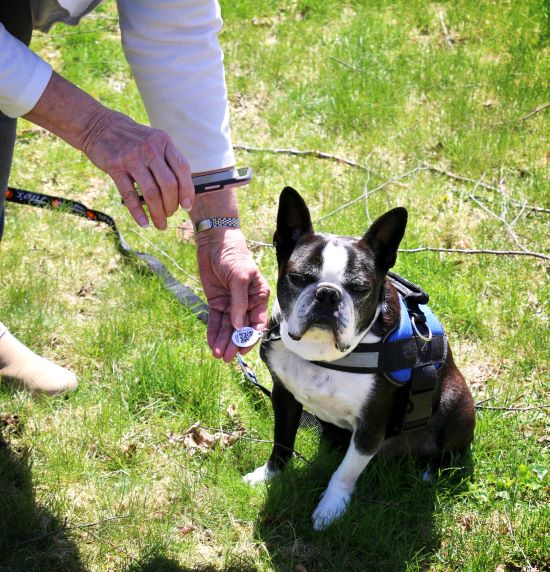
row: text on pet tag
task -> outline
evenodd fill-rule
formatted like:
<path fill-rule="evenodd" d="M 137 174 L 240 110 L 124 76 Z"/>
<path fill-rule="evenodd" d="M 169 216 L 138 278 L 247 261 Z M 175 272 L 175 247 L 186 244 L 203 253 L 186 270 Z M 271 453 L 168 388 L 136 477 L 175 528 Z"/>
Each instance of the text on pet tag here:
<path fill-rule="evenodd" d="M 239 347 L 244 348 L 249 347 L 253 345 L 262 337 L 262 333 L 255 329 L 251 327 L 244 327 L 234 331 L 232 335 L 232 340 L 235 345 Z"/>

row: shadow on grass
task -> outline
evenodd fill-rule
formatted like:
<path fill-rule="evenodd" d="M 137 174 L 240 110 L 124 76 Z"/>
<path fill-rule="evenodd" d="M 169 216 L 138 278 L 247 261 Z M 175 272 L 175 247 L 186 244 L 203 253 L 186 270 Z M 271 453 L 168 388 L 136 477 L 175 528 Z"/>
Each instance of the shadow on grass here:
<path fill-rule="evenodd" d="M 0 435 L 0 572 L 23 572 L 43 571 L 84 572 L 77 547 L 70 538 L 64 524 L 46 509 L 38 505 L 35 498 L 28 451 L 24 450 L 14 450 Z"/>
<path fill-rule="evenodd" d="M 426 483 L 419 477 L 423 467 L 412 458 L 398 459 L 383 457 L 375 458 L 362 475 L 345 515 L 324 531 L 316 532 L 312 528 L 311 515 L 329 481 L 330 477 L 342 458 L 343 453 L 328 447 L 327 443 L 321 443 L 320 452 L 310 465 L 295 468 L 290 466 L 285 473 L 272 481 L 269 486 L 267 500 L 256 526 L 256 536 L 266 547 L 271 557 L 274 569 L 278 571 L 293 571 L 300 563 L 308 572 L 342 570 L 351 571 L 388 572 L 425 569 L 427 561 L 440 545 L 440 533 L 434 522 L 434 511 L 436 500 L 455 495 L 463 489 L 472 472 L 470 455 L 456 460 L 453 464 L 464 468 L 442 471 L 437 481 Z"/>
<path fill-rule="evenodd" d="M 257 568 L 253 566 L 237 562 L 229 563 L 221 569 L 209 565 L 190 567 L 183 566 L 175 560 L 162 554 L 162 550 L 154 554 L 149 554 L 136 562 L 132 563 L 129 567 L 125 569 L 125 572 L 223 572 L 257 572 Z"/>

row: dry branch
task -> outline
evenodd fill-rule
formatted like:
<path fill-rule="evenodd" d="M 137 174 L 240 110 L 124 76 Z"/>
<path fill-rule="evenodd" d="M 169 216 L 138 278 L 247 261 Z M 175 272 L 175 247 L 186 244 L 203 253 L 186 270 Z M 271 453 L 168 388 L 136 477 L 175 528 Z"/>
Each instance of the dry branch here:
<path fill-rule="evenodd" d="M 330 56 L 329 59 L 330 59 L 345 67 L 361 73 L 365 73 L 363 72 L 367 71 L 354 65 L 339 59 L 333 56 Z"/>
<path fill-rule="evenodd" d="M 545 103 L 541 104 L 521 116 L 517 118 L 502 121 L 492 124 L 492 126 L 496 126 L 508 124 L 516 122 L 521 122 L 525 121 L 531 117 L 543 111 L 544 111 L 550 107 L 550 101 Z"/>
<path fill-rule="evenodd" d="M 63 528 L 56 529 L 35 537 L 22 541 L 18 542 L 13 546 L 18 547 L 23 546 L 37 542 L 49 537 L 69 530 L 84 529 L 99 526 L 105 523 L 129 518 L 130 515 L 125 515 L 119 516 L 108 517 L 104 519 L 93 522 L 78 524 L 73 524 L 67 525 Z"/>
<path fill-rule="evenodd" d="M 531 572 L 535 570 L 531 564 L 531 563 L 525 552 L 517 540 L 515 536 L 511 520 L 504 506 L 504 513 L 507 521 L 508 529 L 509 534 L 518 549 L 521 553 L 527 564 L 526 572 Z"/>
<path fill-rule="evenodd" d="M 550 102 L 548 102 L 540 105 L 518 118 L 518 121 L 524 121 L 536 114 L 545 110 L 550 107 Z"/>
<path fill-rule="evenodd" d="M 197 284 L 201 284 L 200 280 L 196 277 L 188 272 L 178 264 L 178 262 L 161 248 L 153 242 L 133 229 L 131 227 L 129 230 L 143 240 L 156 249 L 164 256 L 174 264 L 176 268 L 186 276 Z"/>
<path fill-rule="evenodd" d="M 497 250 L 485 249 L 461 249 L 433 247 L 416 247 L 418 248 L 400 249 L 397 251 L 401 253 L 411 254 L 423 252 L 433 252 L 463 254 L 476 255 L 480 254 L 508 256 L 530 256 L 546 260 L 550 260 L 550 256 L 540 253 L 528 251 Z M 273 248 L 273 244 L 255 240 L 247 239 L 247 243 L 258 248 L 260 247 Z"/>
<path fill-rule="evenodd" d="M 250 152 L 256 152 L 278 154 L 284 154 L 298 156 L 309 156 L 321 159 L 326 159 L 330 160 L 353 167 L 368 171 L 368 168 L 364 165 L 355 161 L 330 154 L 325 153 L 317 150 L 300 150 L 293 148 L 262 148 L 243 145 L 234 145 L 233 148 L 239 150 Z"/>
<path fill-rule="evenodd" d="M 529 256 L 538 258 L 544 260 L 550 260 L 550 256 L 540 253 L 528 251 L 495 250 L 487 249 L 462 249 L 430 247 L 417 247 L 419 248 L 403 249 L 399 249 L 399 252 L 406 253 L 415 253 L 427 251 L 447 253 L 468 254 L 479 254 L 519 256 Z"/>
<path fill-rule="evenodd" d="M 472 194 L 468 194 L 469 198 L 475 202 L 480 208 L 486 212 L 491 216 L 499 221 L 504 225 L 513 241 L 523 252 L 528 252 L 527 248 L 524 247 L 516 233 L 513 230 L 511 225 L 505 220 L 504 216 L 500 216 L 490 209 L 482 202 L 478 199 Z"/>
<path fill-rule="evenodd" d="M 520 407 L 510 406 L 511 407 L 503 406 L 488 406 L 477 404 L 475 406 L 476 409 L 492 410 L 499 411 L 512 411 L 519 412 L 544 409 L 550 407 L 550 404 L 546 404 L 531 406 Z"/>
<path fill-rule="evenodd" d="M 476 185 L 487 190 L 501 194 L 503 193 L 498 187 L 482 182 L 476 180 L 435 166 L 427 163 L 424 163 L 426 170 L 442 175 L 455 180 Z M 515 207 L 523 209 L 528 208 L 530 211 L 550 214 L 550 209 L 531 205 L 526 205 L 510 199 L 510 203 Z"/>
<path fill-rule="evenodd" d="M 258 439 L 260 438 L 249 437 L 245 435 L 239 435 L 238 438 L 244 440 L 252 441 L 253 442 L 264 443 L 274 445 L 274 440 Z M 280 444 L 278 445 L 283 448 L 288 450 L 294 455 L 299 458 L 303 461 L 309 464 L 313 463 L 305 457 L 300 453 L 294 449 Z M 231 435 L 233 434 L 222 429 L 217 429 L 210 427 L 197 424 L 197 426 L 208 431 L 213 431 L 222 433 L 227 435 Z"/>
<path fill-rule="evenodd" d="M 386 181 L 380 185 L 368 191 L 368 196 L 372 195 L 373 193 L 378 191 L 393 183 L 405 178 L 411 176 L 417 172 L 425 169 L 422 167 L 417 167 L 401 175 L 396 176 Z M 324 216 L 319 218 L 316 222 L 321 222 L 326 219 L 330 217 L 356 203 L 365 198 L 365 194 L 363 193 L 351 201 L 342 205 L 336 209 Z"/>
<path fill-rule="evenodd" d="M 445 40 L 447 44 L 450 48 L 454 48 L 454 43 L 448 31 L 445 21 L 443 11 L 439 12 L 439 17 Z"/>
<path fill-rule="evenodd" d="M 278 154 L 284 154 L 298 156 L 307 156 L 335 161 L 367 172 L 371 172 L 365 165 L 349 159 L 326 153 L 316 150 L 300 150 L 293 148 L 263 148 L 244 145 L 234 145 L 234 149 L 250 152 L 254 152 Z M 433 172 L 461 182 L 476 184 L 477 180 L 449 171 L 445 170 L 424 162 L 423 165 L 412 170 L 413 172 L 425 170 Z M 532 205 L 527 205 L 509 198 L 511 206 L 522 209 L 527 209 L 531 212 L 550 214 L 550 208 L 539 207 Z M 502 191 L 497 187 L 485 183 L 478 185 L 484 189 L 502 194 Z M 348 206 L 360 200 L 364 196 L 363 194 L 352 202 L 348 203 Z M 549 106 L 550 104 L 544 104 L 544 106 Z"/>

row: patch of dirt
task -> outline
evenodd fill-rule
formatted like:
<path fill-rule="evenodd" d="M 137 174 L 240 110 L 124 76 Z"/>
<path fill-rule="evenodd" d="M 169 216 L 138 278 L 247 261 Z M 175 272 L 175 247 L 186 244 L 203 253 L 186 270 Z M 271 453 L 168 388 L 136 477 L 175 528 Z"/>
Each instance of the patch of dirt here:
<path fill-rule="evenodd" d="M 499 375 L 501 364 L 497 363 L 489 356 L 483 353 L 479 346 L 469 341 L 464 341 L 454 340 L 452 349 L 454 358 L 467 383 L 471 390 L 475 400 L 484 399 L 486 396 L 487 384 L 488 380 L 497 379 Z"/>

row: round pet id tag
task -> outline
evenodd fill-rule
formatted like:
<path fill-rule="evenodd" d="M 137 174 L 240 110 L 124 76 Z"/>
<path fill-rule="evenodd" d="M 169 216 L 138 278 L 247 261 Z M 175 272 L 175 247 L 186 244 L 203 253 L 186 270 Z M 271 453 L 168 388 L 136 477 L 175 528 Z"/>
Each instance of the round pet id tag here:
<path fill-rule="evenodd" d="M 244 348 L 252 346 L 262 337 L 262 333 L 255 329 L 251 327 L 244 327 L 234 331 L 232 335 L 232 340 L 235 345 L 239 347 Z"/>

